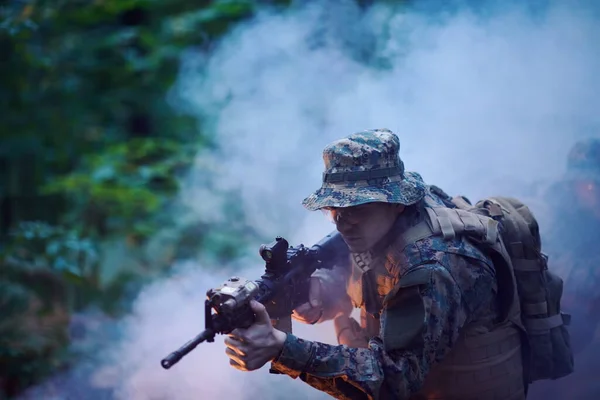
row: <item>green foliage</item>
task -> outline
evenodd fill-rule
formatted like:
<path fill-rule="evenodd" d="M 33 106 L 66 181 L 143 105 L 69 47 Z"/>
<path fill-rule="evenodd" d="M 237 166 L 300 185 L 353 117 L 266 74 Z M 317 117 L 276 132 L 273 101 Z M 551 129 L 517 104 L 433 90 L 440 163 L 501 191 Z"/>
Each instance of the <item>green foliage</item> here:
<path fill-rule="evenodd" d="M 11 235 L 12 239 L 10 248 L 4 250 L 4 257 L 10 257 L 16 262 L 27 265 L 46 267 L 54 271 L 67 273 L 71 275 L 80 275 L 84 272 L 82 268 L 91 263 L 97 258 L 97 253 L 93 243 L 89 240 L 79 237 L 75 232 L 66 230 L 62 227 L 56 227 L 36 220 L 35 222 L 21 222 Z"/>
<path fill-rule="evenodd" d="M 3 367 L 0 376 L 5 394 L 12 394 L 62 364 L 68 315 L 94 305 L 115 316 L 126 310 L 127 302 L 141 284 L 164 272 L 174 257 L 188 257 L 213 251 L 217 260 L 226 261 L 240 252 L 239 238 L 231 228 L 223 235 L 221 226 L 208 226 L 192 221 L 182 226 L 170 214 L 178 189 L 178 179 L 190 166 L 198 149 L 213 145 L 210 136 L 199 132 L 196 117 L 182 115 L 169 106 L 165 96 L 179 70 L 179 58 L 184 48 L 208 46 L 236 22 L 251 15 L 257 4 L 250 1 L 216 1 L 102 0 L 91 2 L 72 0 L 7 2 L 0 6 L 0 51 L 4 57 L 0 67 L 0 105 L 3 117 L 0 132 L 0 280 L 3 317 L 0 322 L 1 362 Z M 144 249 L 152 236 L 169 228 L 176 233 L 166 251 L 173 256 L 149 257 Z M 51 305 L 53 319 L 46 321 L 35 308 L 38 303 Z M 63 333 L 50 335 L 37 325 L 44 321 Z M 117 249 L 134 262 L 106 257 Z M 55 290 L 64 296 L 54 302 Z"/>
<path fill-rule="evenodd" d="M 15 220 L 1 221 L 4 233 L 21 220 L 39 219 L 57 224 L 67 224 L 71 229 L 95 240 L 116 236 L 129 236 L 139 241 L 153 234 L 165 222 L 156 218 L 167 206 L 177 191 L 177 177 L 190 165 L 195 151 L 210 143 L 210 137 L 198 133 L 196 119 L 179 114 L 168 105 L 165 96 L 177 73 L 181 51 L 189 47 L 208 44 L 235 22 L 251 14 L 255 4 L 248 1 L 232 1 L 198 2 L 142 0 L 108 0 L 89 3 L 77 1 L 39 1 L 13 2 L 1 8 L 2 20 L 0 31 L 4 37 L 0 45 L 7 62 L 0 64 L 0 78 L 5 89 L 0 95 L 4 118 L 0 131 L 3 143 L 0 149 L 0 162 L 8 166 L 0 171 L 0 196 L 6 198 Z"/>
<path fill-rule="evenodd" d="M 94 306 L 115 317 L 127 310 L 127 303 L 142 284 L 168 271 L 170 264 L 178 258 L 199 257 L 218 266 L 246 254 L 245 244 L 257 240 L 255 232 L 247 225 L 234 193 L 225 194 L 228 220 L 209 224 L 200 219 L 174 219 L 175 199 L 179 189 L 179 179 L 192 164 L 197 151 L 215 146 L 210 133 L 201 131 L 202 121 L 171 108 L 165 97 L 177 76 L 182 50 L 198 48 L 208 52 L 212 44 L 233 25 L 251 16 L 261 3 L 286 7 L 291 0 L 264 1 L 104 0 L 33 0 L 4 2 L 0 7 L 0 85 L 0 107 L 3 119 L 0 128 L 0 307 L 4 310 L 0 325 L 0 372 L 0 395 L 12 395 L 65 363 L 66 328 L 71 314 Z"/>
<path fill-rule="evenodd" d="M 108 147 L 104 152 L 88 156 L 81 168 L 54 180 L 43 187 L 42 193 L 49 194 L 61 193 L 70 197 L 72 201 L 80 206 L 75 213 L 71 213 L 71 226 L 76 226 L 97 236 L 130 234 L 140 237 L 146 237 L 156 231 L 158 221 L 152 221 L 151 216 L 158 212 L 178 190 L 178 183 L 176 176 L 192 162 L 195 149 L 171 140 L 163 140 L 134 138 Z M 86 210 L 85 215 L 95 215 L 101 213 L 107 223 L 99 225 L 86 219 L 80 220 L 81 210 Z"/>
<path fill-rule="evenodd" d="M 35 222 L 21 222 L 10 234 L 11 239 L 0 253 L 1 278 L 7 281 L 25 285 L 33 290 L 42 298 L 51 297 L 57 295 L 64 296 L 64 306 L 67 311 L 72 312 L 81 311 L 99 297 L 101 289 L 98 284 L 99 278 L 99 254 L 97 244 L 88 238 L 82 237 L 74 230 L 59 226 L 54 226 L 36 220 Z M 47 279 L 60 282 L 60 288 L 61 294 L 57 294 L 56 286 L 48 286 Z M 40 279 L 31 278 L 39 275 Z"/>
<path fill-rule="evenodd" d="M 0 369 L 5 387 L 5 394 L 10 394 L 21 389 L 52 372 L 68 360 L 69 295 L 68 280 L 74 277 L 79 280 L 79 273 L 72 260 L 73 254 L 79 255 L 87 253 L 91 250 L 86 243 L 79 243 L 75 237 L 65 241 L 56 241 L 59 235 L 56 230 L 46 224 L 26 223 L 16 232 L 14 241 L 0 255 L 0 307 L 2 314 L 0 321 Z"/>

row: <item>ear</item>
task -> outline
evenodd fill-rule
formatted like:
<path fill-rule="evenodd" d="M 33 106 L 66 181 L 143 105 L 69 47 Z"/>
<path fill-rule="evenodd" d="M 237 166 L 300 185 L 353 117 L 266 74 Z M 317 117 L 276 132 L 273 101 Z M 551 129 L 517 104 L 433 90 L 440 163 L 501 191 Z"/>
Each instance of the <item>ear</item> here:
<path fill-rule="evenodd" d="M 405 210 L 405 207 L 406 209 L 405 205 L 401 204 L 395 204 L 394 207 L 395 205 L 395 209 L 399 215 L 400 214 Z"/>

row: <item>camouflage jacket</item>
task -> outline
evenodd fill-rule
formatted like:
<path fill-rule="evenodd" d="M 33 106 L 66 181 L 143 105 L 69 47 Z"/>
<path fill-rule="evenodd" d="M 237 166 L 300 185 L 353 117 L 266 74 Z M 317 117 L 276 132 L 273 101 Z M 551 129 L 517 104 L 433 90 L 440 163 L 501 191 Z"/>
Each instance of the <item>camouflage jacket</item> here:
<path fill-rule="evenodd" d="M 463 327 L 474 322 L 490 329 L 496 321 L 498 313 L 495 297 L 497 290 L 496 280 L 491 261 L 466 240 L 460 239 L 445 241 L 441 238 L 426 238 L 409 245 L 388 268 L 400 279 L 417 274 L 421 277 L 415 285 L 392 291 L 392 298 L 384 304 L 381 315 L 380 336 L 372 337 L 367 348 L 351 348 L 341 345 L 336 346 L 304 340 L 288 333 L 283 350 L 273 364 L 275 369 L 294 378 L 299 377 L 308 384 L 339 399 L 377 399 L 384 398 L 409 399 L 420 390 L 432 366 L 444 358 L 456 342 Z M 398 222 L 409 227 L 425 218 L 422 203 L 403 213 Z"/>

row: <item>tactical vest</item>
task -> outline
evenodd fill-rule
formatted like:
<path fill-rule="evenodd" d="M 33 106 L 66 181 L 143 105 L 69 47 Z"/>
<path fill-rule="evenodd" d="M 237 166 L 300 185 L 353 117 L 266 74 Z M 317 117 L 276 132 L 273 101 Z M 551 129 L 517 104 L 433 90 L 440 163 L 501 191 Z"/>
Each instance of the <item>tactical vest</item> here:
<path fill-rule="evenodd" d="M 490 331 L 474 322 L 464 327 L 458 340 L 441 362 L 433 365 L 420 391 L 410 399 L 415 400 L 435 399 L 488 400 L 525 400 L 522 355 L 522 328 L 514 278 L 511 274 L 498 291 L 507 294 L 509 298 L 504 300 L 502 320 Z M 399 266 L 398 256 L 411 244 L 432 236 L 452 237 L 462 232 L 486 242 L 495 249 L 498 256 L 494 263 L 510 262 L 506 251 L 498 238 L 497 222 L 489 218 L 471 213 L 462 213 L 462 226 L 453 226 L 450 220 L 444 216 L 444 208 L 426 201 L 427 218 L 421 222 L 402 233 L 383 255 L 371 259 L 369 253 L 352 256 L 352 272 L 347 287 L 347 291 L 355 307 L 361 307 L 362 344 L 366 346 L 370 337 L 384 335 L 380 332 L 379 315 L 386 295 L 394 289 L 401 290 L 404 283 L 400 271 L 405 271 L 413 265 Z"/>

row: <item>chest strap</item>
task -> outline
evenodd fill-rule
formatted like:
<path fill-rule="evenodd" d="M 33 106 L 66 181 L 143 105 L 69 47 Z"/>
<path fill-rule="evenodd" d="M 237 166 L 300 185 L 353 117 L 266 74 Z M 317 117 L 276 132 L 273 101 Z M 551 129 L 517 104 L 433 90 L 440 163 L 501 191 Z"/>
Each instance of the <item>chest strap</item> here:
<path fill-rule="evenodd" d="M 426 207 L 427 214 L 427 218 L 409 229 L 402 233 L 403 243 L 408 245 L 431 236 L 441 236 L 447 240 L 451 240 L 462 234 L 470 236 L 489 244 L 495 244 L 498 239 L 498 222 L 491 218 L 466 211 L 458 209 L 452 209 L 440 207 Z"/>

